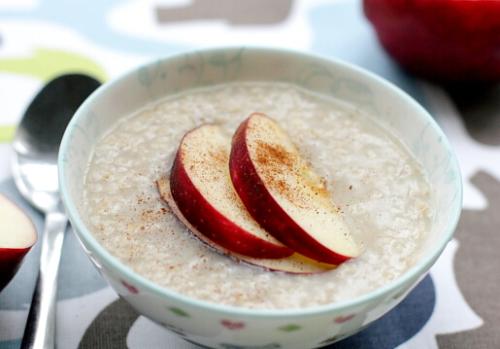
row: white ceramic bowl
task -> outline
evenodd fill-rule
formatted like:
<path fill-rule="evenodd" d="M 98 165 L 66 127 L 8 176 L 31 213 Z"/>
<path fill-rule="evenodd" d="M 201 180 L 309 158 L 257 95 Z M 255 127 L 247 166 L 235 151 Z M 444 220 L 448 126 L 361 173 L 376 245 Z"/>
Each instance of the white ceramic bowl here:
<path fill-rule="evenodd" d="M 226 48 L 190 52 L 161 59 L 138 68 L 119 78 L 105 84 L 89 97 L 76 113 L 65 133 L 60 150 L 59 172 L 62 197 L 74 229 L 89 257 L 114 289 L 139 312 L 189 340 L 212 348 L 308 348 L 326 345 L 355 333 L 397 305 L 427 272 L 452 236 L 461 211 L 462 191 L 460 174 L 456 159 L 446 138 L 431 116 L 409 96 L 386 81 L 364 70 L 342 62 L 302 53 L 271 49 L 247 48 Z M 80 207 L 85 170 L 93 146 L 111 126 L 123 117 L 164 96 L 188 89 L 233 81 L 286 81 L 318 93 L 334 96 L 351 103 L 375 116 L 401 138 L 427 171 L 435 198 L 436 214 L 433 219 L 431 237 L 425 247 L 425 252 L 415 265 L 400 277 L 381 288 L 349 301 L 297 310 L 256 310 L 220 305 L 194 299 L 161 287 L 137 274 L 107 251 L 93 236 L 91 230 L 83 221 Z"/>

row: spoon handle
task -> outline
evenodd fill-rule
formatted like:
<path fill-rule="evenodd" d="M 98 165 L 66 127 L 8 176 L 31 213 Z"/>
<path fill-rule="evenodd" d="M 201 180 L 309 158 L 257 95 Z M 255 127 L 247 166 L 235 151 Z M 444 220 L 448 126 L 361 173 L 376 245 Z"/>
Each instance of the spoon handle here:
<path fill-rule="evenodd" d="M 40 261 L 40 268 L 25 329 L 21 346 L 21 349 L 53 349 L 55 345 L 56 300 L 57 288 L 57 277 L 59 268 L 59 264 L 67 221 L 67 217 L 62 210 L 58 210 L 47 213 L 45 223 L 44 231 L 42 237 L 42 241 Z"/>

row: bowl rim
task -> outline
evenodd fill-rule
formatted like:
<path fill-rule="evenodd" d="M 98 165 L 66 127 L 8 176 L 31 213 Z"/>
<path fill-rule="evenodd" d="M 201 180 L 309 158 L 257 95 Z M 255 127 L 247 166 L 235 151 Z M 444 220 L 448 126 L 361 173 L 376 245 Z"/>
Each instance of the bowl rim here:
<path fill-rule="evenodd" d="M 216 312 L 234 316 L 277 318 L 288 317 L 318 316 L 323 314 L 341 312 L 349 308 L 356 308 L 362 305 L 400 288 L 411 280 L 416 280 L 423 277 L 442 252 L 453 235 L 458 223 L 461 211 L 463 199 L 462 179 L 457 157 L 446 136 L 429 112 L 408 94 L 395 85 L 381 77 L 363 68 L 334 57 L 330 57 L 314 53 L 282 48 L 275 48 L 244 45 L 246 46 L 229 46 L 189 50 L 161 57 L 135 67 L 102 85 L 90 95 L 78 109 L 66 129 L 62 140 L 58 157 L 58 170 L 60 191 L 63 203 L 74 230 L 81 242 L 107 266 L 115 270 L 126 279 L 136 286 L 164 299 L 172 299 L 188 306 Z M 113 255 L 98 242 L 84 223 L 75 205 L 72 201 L 67 187 L 66 172 L 64 164 L 64 160 L 76 126 L 78 121 L 86 111 L 100 95 L 120 84 L 141 69 L 146 68 L 160 61 L 164 62 L 178 58 L 188 54 L 213 54 L 251 49 L 254 53 L 288 55 L 303 59 L 311 59 L 335 66 L 343 70 L 347 70 L 365 79 L 371 80 L 383 88 L 391 90 L 415 110 L 418 117 L 427 119 L 432 128 L 442 139 L 441 145 L 451 154 L 450 163 L 452 169 L 455 174 L 454 183 L 457 187 L 458 203 L 440 240 L 436 243 L 409 269 L 400 276 L 379 288 L 352 299 L 321 305 L 303 308 L 275 309 L 251 308 L 220 304 L 191 297 L 159 285 L 136 272 Z"/>

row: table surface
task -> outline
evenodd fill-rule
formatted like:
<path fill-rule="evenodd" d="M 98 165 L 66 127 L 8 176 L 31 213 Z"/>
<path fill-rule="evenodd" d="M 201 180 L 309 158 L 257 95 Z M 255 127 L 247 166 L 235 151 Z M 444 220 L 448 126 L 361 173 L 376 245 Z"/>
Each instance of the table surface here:
<path fill-rule="evenodd" d="M 500 90 L 500 86 L 445 89 L 405 74 L 383 52 L 362 13 L 359 1 L 282 0 L 246 2 L 245 8 L 236 6 L 232 0 L 150 1 L 95 1 L 90 6 L 88 1 L 2 0 L 0 8 L 0 192 L 15 200 L 33 219 L 41 232 L 43 218 L 25 203 L 15 189 L 10 171 L 11 139 L 15 125 L 29 102 L 47 80 L 65 72 L 78 71 L 89 73 L 104 81 L 153 58 L 191 48 L 231 45 L 258 45 L 289 48 L 312 52 L 353 62 L 386 78 L 410 93 L 428 109 L 442 127 L 456 149 L 464 179 L 464 209 L 456 234 L 430 273 L 399 306 L 362 332 L 328 348 L 500 348 L 500 252 Z M 110 289 L 96 272 L 71 233 L 66 238 L 60 273 L 57 316 L 57 345 L 62 348 L 195 348 L 147 319 L 139 316 Z M 0 349 L 19 348 L 37 270 L 39 247 L 30 252 L 16 277 L 0 295 Z"/>

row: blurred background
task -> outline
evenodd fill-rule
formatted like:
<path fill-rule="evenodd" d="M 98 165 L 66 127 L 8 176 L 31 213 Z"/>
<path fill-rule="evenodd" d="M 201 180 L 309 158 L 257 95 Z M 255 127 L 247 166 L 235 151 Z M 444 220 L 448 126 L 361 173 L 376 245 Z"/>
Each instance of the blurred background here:
<path fill-rule="evenodd" d="M 362 332 L 328 348 L 500 348 L 500 256 L 500 151 L 500 1 L 494 0 L 192 0 L 111 0 L 104 1 L 73 0 L 0 0 L 0 192 L 14 200 L 31 215 L 40 229 L 43 219 L 25 203 L 15 189 L 10 172 L 11 140 L 17 123 L 31 100 L 47 81 L 63 73 L 83 72 L 105 82 L 140 64 L 174 53 L 197 48 L 236 45 L 276 47 L 304 51 L 344 60 L 369 70 L 391 81 L 422 103 L 436 119 L 450 139 L 458 155 L 464 179 L 464 211 L 455 237 L 431 272 L 400 306 Z M 138 316 L 110 290 L 87 260 L 71 233 L 66 238 L 59 283 L 58 328 L 58 348 L 195 348 L 146 319 Z M 19 348 L 37 269 L 39 251 L 36 247 L 29 254 L 20 272 L 0 295 L 0 349 Z"/>

